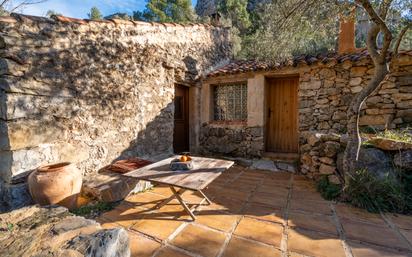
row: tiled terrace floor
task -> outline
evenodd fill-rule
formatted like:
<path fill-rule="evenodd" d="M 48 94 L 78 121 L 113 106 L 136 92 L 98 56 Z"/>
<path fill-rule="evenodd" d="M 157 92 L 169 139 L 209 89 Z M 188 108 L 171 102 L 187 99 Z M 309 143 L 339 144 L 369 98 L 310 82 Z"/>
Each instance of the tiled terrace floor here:
<path fill-rule="evenodd" d="M 373 214 L 341 204 L 325 201 L 316 191 L 313 182 L 299 176 L 286 173 L 273 173 L 252 170 L 236 166 L 227 171 L 211 184 L 205 192 L 214 202 L 211 206 L 200 206 L 196 212 L 197 220 L 193 223 L 177 202 L 172 202 L 158 210 L 151 209 L 162 200 L 172 194 L 167 187 L 156 187 L 150 191 L 130 196 L 115 209 L 102 215 L 98 220 L 106 228 L 122 226 L 129 231 L 132 256 L 180 257 L 195 256 L 211 257 L 215 256 L 236 257 L 301 256 L 361 257 L 384 256 L 412 256 L 412 217 L 401 216 Z M 198 202 L 201 198 L 187 191 L 183 197 L 189 202 Z"/>

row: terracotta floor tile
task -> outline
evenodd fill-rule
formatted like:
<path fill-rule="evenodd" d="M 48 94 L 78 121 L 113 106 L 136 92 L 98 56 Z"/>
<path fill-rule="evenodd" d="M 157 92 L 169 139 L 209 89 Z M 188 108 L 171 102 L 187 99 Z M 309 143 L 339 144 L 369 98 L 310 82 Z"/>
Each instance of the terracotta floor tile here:
<path fill-rule="evenodd" d="M 300 189 L 296 190 L 294 189 L 291 196 L 292 199 L 301 199 L 317 201 L 324 201 L 324 199 L 318 192 L 314 192 L 306 190 L 302 190 Z"/>
<path fill-rule="evenodd" d="M 375 244 L 392 248 L 408 249 L 408 245 L 398 237 L 394 231 L 388 227 L 384 227 L 379 225 L 375 225 L 349 220 L 341 220 L 342 225 L 346 236 L 349 240 L 357 240 L 361 241 Z"/>
<path fill-rule="evenodd" d="M 281 208 L 267 206 L 259 204 L 249 203 L 246 207 L 242 213 L 247 216 L 258 219 L 275 222 L 283 224 L 284 222 L 283 216 L 283 212 Z"/>
<path fill-rule="evenodd" d="M 276 248 L 261 244 L 244 239 L 235 237 L 232 237 L 227 247 L 224 252 L 223 257 L 276 257 L 281 256 L 281 252 Z"/>
<path fill-rule="evenodd" d="M 211 205 L 201 206 L 202 210 L 213 210 L 226 211 L 235 214 L 239 213 L 245 204 L 245 202 L 233 199 L 229 199 L 224 197 L 220 197 L 212 200 L 212 204 Z"/>
<path fill-rule="evenodd" d="M 276 172 L 274 173 L 270 173 L 266 176 L 269 178 L 275 180 L 280 180 L 289 181 L 292 175 L 291 173 L 287 172 Z"/>
<path fill-rule="evenodd" d="M 132 232 L 128 232 L 129 238 L 129 245 L 131 253 L 131 257 L 151 257 L 156 250 L 160 247 L 160 243 L 157 242 L 149 239 L 143 236 L 136 234 Z"/>
<path fill-rule="evenodd" d="M 214 257 L 218 254 L 226 239 L 225 234 L 221 233 L 211 230 L 189 224 L 171 241 L 171 244 L 194 253 L 199 254 L 205 257 Z"/>
<path fill-rule="evenodd" d="M 267 205 L 273 207 L 285 208 L 287 203 L 287 195 L 279 195 L 264 193 L 254 193 L 251 198 L 250 196 L 249 202 Z"/>
<path fill-rule="evenodd" d="M 412 216 L 409 216 L 397 214 L 387 214 L 387 215 L 392 222 L 397 226 L 402 229 L 407 229 L 412 230 Z"/>
<path fill-rule="evenodd" d="M 127 228 L 133 225 L 138 222 L 144 217 L 144 213 L 145 211 L 144 209 L 136 208 L 128 207 L 130 208 L 123 208 L 118 206 L 114 209 L 108 212 L 102 214 L 101 217 L 102 218 L 106 220 L 114 222 L 126 228 Z"/>
<path fill-rule="evenodd" d="M 264 193 L 280 195 L 287 196 L 289 193 L 289 189 L 285 187 L 276 186 L 260 185 L 256 190 L 256 192 L 260 193 Z"/>
<path fill-rule="evenodd" d="M 331 215 L 332 213 L 329 203 L 330 202 L 324 201 L 314 201 L 302 199 L 291 199 L 290 209 L 293 210 L 304 211 L 310 213 L 315 213 Z"/>
<path fill-rule="evenodd" d="M 293 228 L 298 227 L 296 228 L 301 228 L 320 232 L 329 233 L 333 234 L 337 236 L 338 235 L 334 221 L 332 216 L 326 215 L 320 215 L 301 213 L 291 211 L 288 216 L 289 218 L 288 225 Z"/>
<path fill-rule="evenodd" d="M 149 192 L 146 192 L 142 193 L 134 194 L 126 198 L 125 201 L 126 202 L 135 207 L 140 207 L 149 209 L 154 207 L 161 202 L 167 198 L 165 196 Z"/>
<path fill-rule="evenodd" d="M 289 251 L 310 256 L 323 257 L 344 257 L 346 256 L 342 245 L 340 240 L 335 236 L 329 234 L 325 234 L 312 231 L 292 229 L 290 229 L 288 235 L 288 249 Z"/>
<path fill-rule="evenodd" d="M 240 222 L 236 228 L 234 232 L 235 235 L 251 239 L 278 247 L 280 246 L 281 238 L 282 238 L 283 226 L 279 224 L 265 222 L 245 217 Z"/>
<path fill-rule="evenodd" d="M 196 223 L 200 224 L 219 230 L 226 232 L 230 232 L 234 227 L 240 217 L 237 215 L 229 214 L 216 211 L 201 211 L 195 213 L 196 217 Z"/>
<path fill-rule="evenodd" d="M 153 215 L 149 215 L 131 227 L 132 230 L 135 230 L 148 235 L 152 236 L 161 240 L 166 240 L 182 223 L 182 221 L 179 221 L 174 218 L 159 216 L 156 217 L 154 213 Z"/>
<path fill-rule="evenodd" d="M 357 221 L 361 221 L 367 223 L 373 224 L 377 224 L 382 226 L 386 226 L 385 222 L 380 215 L 381 214 L 370 213 L 365 210 L 351 206 L 347 204 L 341 203 L 340 203 L 335 206 L 336 212 L 339 218 L 342 219 L 347 219 Z"/>
<path fill-rule="evenodd" d="M 408 230 L 400 229 L 400 231 L 403 235 L 409 242 L 411 245 L 412 243 L 412 230 Z"/>
<path fill-rule="evenodd" d="M 190 256 L 185 254 L 170 247 L 166 247 L 162 249 L 161 249 L 157 255 L 155 256 L 158 257 L 192 257 Z"/>
<path fill-rule="evenodd" d="M 398 251 L 391 249 L 380 247 L 374 245 L 355 243 L 357 242 L 351 242 L 349 241 L 348 243 L 352 251 L 354 257 L 383 257 L 381 256 L 390 257 L 403 257 L 412 256 L 412 252 Z"/>

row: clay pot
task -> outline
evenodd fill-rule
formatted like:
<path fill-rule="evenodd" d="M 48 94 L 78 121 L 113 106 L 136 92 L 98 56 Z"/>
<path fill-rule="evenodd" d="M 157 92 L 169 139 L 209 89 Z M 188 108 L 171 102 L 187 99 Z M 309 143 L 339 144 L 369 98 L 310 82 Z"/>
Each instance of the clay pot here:
<path fill-rule="evenodd" d="M 55 204 L 66 207 L 70 209 L 76 208 L 77 203 L 77 199 L 80 193 L 82 184 L 82 173 L 73 164 L 66 162 L 62 163 L 54 164 L 40 167 L 35 171 L 31 173 L 28 179 L 29 191 L 35 203 L 42 205 L 48 205 Z"/>

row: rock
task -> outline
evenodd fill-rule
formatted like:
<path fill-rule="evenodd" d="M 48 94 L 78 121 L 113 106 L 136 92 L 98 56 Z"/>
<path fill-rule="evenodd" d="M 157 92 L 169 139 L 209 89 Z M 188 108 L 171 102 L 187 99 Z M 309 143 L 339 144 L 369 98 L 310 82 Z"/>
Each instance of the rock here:
<path fill-rule="evenodd" d="M 25 256 L 40 256 L 45 257 L 68 256 L 90 256 L 125 257 L 130 255 L 127 232 L 122 229 L 102 230 L 101 226 L 97 222 L 70 214 L 66 208 L 53 206 L 47 207 L 30 206 L 0 215 L 0 256 L 8 256 L 12 257 Z"/>
<path fill-rule="evenodd" d="M 307 140 L 309 145 L 312 146 L 314 146 L 318 144 L 321 140 L 321 138 L 322 134 L 318 133 L 314 133 L 316 134 L 311 134 L 308 138 Z"/>
<path fill-rule="evenodd" d="M 327 157 L 321 157 L 320 156 L 319 161 L 326 164 L 331 165 L 335 163 L 334 159 Z"/>
<path fill-rule="evenodd" d="M 320 146 L 320 156 L 329 157 L 334 157 L 339 152 L 341 147 L 340 143 L 332 141 L 328 141 L 326 142 Z"/>
<path fill-rule="evenodd" d="M 395 151 L 412 149 L 412 143 L 403 142 L 385 138 L 374 138 L 367 141 L 375 147 L 384 150 L 391 151 Z"/>
<path fill-rule="evenodd" d="M 321 164 L 319 168 L 319 173 L 323 175 L 328 175 L 335 174 L 336 172 L 336 168 L 337 167 L 324 164 Z"/>
<path fill-rule="evenodd" d="M 266 170 L 273 171 L 275 172 L 280 171 L 275 165 L 273 161 L 269 160 L 255 160 L 252 165 L 251 168 L 262 170 Z"/>
<path fill-rule="evenodd" d="M 375 176 L 379 178 L 384 178 L 393 175 L 395 171 L 392 163 L 392 159 L 383 151 L 376 148 L 361 148 L 358 160 L 355 165 L 356 170 L 366 169 Z"/>
<path fill-rule="evenodd" d="M 356 78 L 351 78 L 349 82 L 349 85 L 352 86 L 357 86 L 361 84 L 362 80 L 362 78 L 360 77 L 354 77 Z"/>
<path fill-rule="evenodd" d="M 383 125 L 387 126 L 393 118 L 393 115 L 389 114 L 385 115 L 364 115 L 360 117 L 359 124 L 360 126 L 371 125 Z"/>
<path fill-rule="evenodd" d="M 334 141 L 339 142 L 341 137 L 342 136 L 334 133 L 330 133 L 328 134 L 322 134 L 321 137 L 322 142 L 330 141 Z"/>
<path fill-rule="evenodd" d="M 117 228 L 115 229 L 111 229 L 99 231 L 95 233 L 87 235 L 80 235 L 66 243 L 65 249 L 69 249 L 74 250 L 81 253 L 86 257 L 129 257 L 130 253 L 129 240 L 127 232 L 122 228 Z"/>
<path fill-rule="evenodd" d="M 341 185 L 342 183 L 338 176 L 334 175 L 329 175 L 328 178 L 329 183 L 337 185 Z"/>
<path fill-rule="evenodd" d="M 401 168 L 411 171 L 412 169 L 412 150 L 407 150 L 395 154 L 394 159 L 394 161 L 395 165 Z"/>
<path fill-rule="evenodd" d="M 312 160 L 311 156 L 307 153 L 305 153 L 301 155 L 301 163 L 304 165 L 311 166 L 312 164 Z"/>

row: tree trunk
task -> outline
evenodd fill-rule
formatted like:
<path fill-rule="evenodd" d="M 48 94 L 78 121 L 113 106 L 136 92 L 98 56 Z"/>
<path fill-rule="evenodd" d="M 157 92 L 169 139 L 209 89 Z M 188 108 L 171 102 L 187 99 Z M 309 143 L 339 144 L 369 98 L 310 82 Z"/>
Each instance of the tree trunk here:
<path fill-rule="evenodd" d="M 379 86 L 389 71 L 386 60 L 381 63 L 375 62 L 374 75 L 373 77 L 366 87 L 354 97 L 349 107 L 347 112 L 348 122 L 347 126 L 348 132 L 348 143 L 344 152 L 343 165 L 344 174 L 345 178 L 345 182 L 347 182 L 348 177 L 356 171 L 355 169 L 360 149 L 361 143 L 361 138 L 359 132 L 359 121 L 360 111 L 362 106 L 366 100 Z"/>

